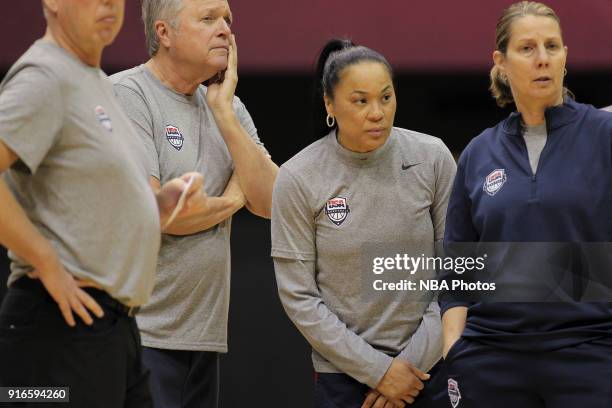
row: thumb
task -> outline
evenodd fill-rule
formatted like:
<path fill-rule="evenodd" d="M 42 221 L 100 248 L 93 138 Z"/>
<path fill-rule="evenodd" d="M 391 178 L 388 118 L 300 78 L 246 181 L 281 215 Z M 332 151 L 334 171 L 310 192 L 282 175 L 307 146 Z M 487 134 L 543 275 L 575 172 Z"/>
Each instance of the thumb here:
<path fill-rule="evenodd" d="M 219 83 L 217 82 L 212 82 L 211 80 L 207 86 L 206 94 L 207 98 L 209 95 L 212 96 L 218 91 L 219 87 Z"/>
<path fill-rule="evenodd" d="M 194 178 L 199 175 L 199 173 L 195 171 L 191 171 L 185 173 L 180 176 L 180 179 L 184 181 L 185 182 L 189 182 L 189 181 L 193 176 Z"/>
<path fill-rule="evenodd" d="M 429 380 L 431 376 L 430 375 L 430 374 L 425 373 L 419 369 L 413 366 L 411 366 L 411 369 L 414 374 L 421 380 Z"/>
<path fill-rule="evenodd" d="M 80 288 L 93 288 L 102 290 L 102 287 L 97 283 L 92 281 L 86 280 L 75 279 L 76 285 Z"/>
<path fill-rule="evenodd" d="M 191 185 L 191 189 L 192 191 L 196 191 L 200 189 L 203 186 L 204 182 L 204 177 L 201 173 L 195 172 L 190 172 L 192 173 L 187 173 L 191 176 L 184 181 L 189 182 L 190 177 L 194 177 Z"/>

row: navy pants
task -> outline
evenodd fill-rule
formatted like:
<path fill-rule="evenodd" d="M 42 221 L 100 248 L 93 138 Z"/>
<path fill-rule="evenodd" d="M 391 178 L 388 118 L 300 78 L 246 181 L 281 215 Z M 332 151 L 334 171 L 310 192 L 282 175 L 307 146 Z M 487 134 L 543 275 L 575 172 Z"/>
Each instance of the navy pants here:
<path fill-rule="evenodd" d="M 365 399 L 370 387 L 357 381 L 348 375 L 339 373 L 317 373 L 315 381 L 314 404 L 314 408 L 360 408 Z M 424 383 L 425 387 L 421 392 L 412 405 L 406 405 L 413 408 L 447 408 L 449 404 L 446 388 L 446 379 L 443 372 L 442 362 L 439 362 L 429 373 L 432 377 Z"/>
<path fill-rule="evenodd" d="M 155 408 L 219 408 L 219 354 L 215 352 L 170 350 L 143 347 L 143 358 L 144 364 L 150 371 L 150 384 Z"/>
<path fill-rule="evenodd" d="M 532 352 L 504 350 L 473 340 L 462 338 L 449 349 L 445 367 L 448 378 L 448 391 L 453 408 L 607 408 L 612 407 L 612 345 L 610 340 L 598 340 L 547 352 Z"/>

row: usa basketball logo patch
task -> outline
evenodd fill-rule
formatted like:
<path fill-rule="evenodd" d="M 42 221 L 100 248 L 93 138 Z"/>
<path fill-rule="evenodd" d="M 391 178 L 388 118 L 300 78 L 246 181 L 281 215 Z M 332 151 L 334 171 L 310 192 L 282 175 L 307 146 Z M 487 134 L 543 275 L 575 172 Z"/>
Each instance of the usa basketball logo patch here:
<path fill-rule="evenodd" d="M 178 127 L 171 125 L 167 125 L 165 131 L 167 140 L 176 150 L 180 151 L 183 146 L 184 138 Z"/>
<path fill-rule="evenodd" d="M 325 208 L 325 213 L 332 222 L 338 226 L 340 226 L 346 219 L 350 211 L 346 198 L 342 197 L 335 197 L 327 201 Z"/>
<path fill-rule="evenodd" d="M 487 176 L 483 185 L 483 189 L 488 195 L 493 196 L 499 192 L 499 191 L 507 181 L 507 178 L 505 169 L 496 169 Z"/>
<path fill-rule="evenodd" d="M 95 113 L 97 118 L 100 123 L 108 132 L 112 132 L 112 123 L 110 118 L 107 114 L 105 110 L 102 106 L 96 106 L 95 109 Z"/>
<path fill-rule="evenodd" d="M 461 397 L 461 394 L 459 390 L 458 382 L 453 379 L 448 379 L 448 393 L 452 407 L 455 408 L 459 405 Z"/>

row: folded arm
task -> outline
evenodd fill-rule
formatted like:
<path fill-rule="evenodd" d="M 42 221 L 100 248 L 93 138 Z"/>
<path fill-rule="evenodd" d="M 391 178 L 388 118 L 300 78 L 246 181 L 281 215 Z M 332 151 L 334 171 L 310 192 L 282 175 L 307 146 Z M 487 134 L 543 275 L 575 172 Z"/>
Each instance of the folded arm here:
<path fill-rule="evenodd" d="M 241 190 L 237 175 L 234 173 L 231 177 L 222 196 L 218 197 L 208 197 L 202 188 L 200 193 L 193 197 L 192 204 L 175 219 L 163 232 L 174 235 L 185 235 L 192 234 L 209 229 L 229 218 L 241 208 L 245 205 L 246 201 L 244 195 Z M 158 191 L 160 187 L 160 183 L 158 179 L 151 177 L 151 184 L 154 191 Z"/>
<path fill-rule="evenodd" d="M 249 124 L 254 135 L 254 128 L 250 117 L 242 105 L 234 107 L 234 96 L 238 79 L 237 72 L 237 49 L 235 41 L 232 35 L 227 69 L 219 81 L 209 84 L 206 97 L 208 105 L 212 110 L 217 125 L 224 139 L 233 161 L 235 170 L 239 178 L 240 186 L 246 198 L 248 209 L 255 214 L 265 218 L 270 218 L 273 185 L 279 169 L 272 161 L 266 152 L 260 148 L 243 126 L 236 108 L 242 111 L 240 117 Z"/>

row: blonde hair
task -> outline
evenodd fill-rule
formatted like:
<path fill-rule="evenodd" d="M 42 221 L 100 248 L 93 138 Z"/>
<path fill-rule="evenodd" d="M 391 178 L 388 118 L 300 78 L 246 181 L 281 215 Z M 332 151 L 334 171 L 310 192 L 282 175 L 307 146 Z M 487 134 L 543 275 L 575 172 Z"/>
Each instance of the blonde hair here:
<path fill-rule="evenodd" d="M 560 25 L 560 19 L 551 7 L 539 2 L 529 1 L 523 1 L 513 4 L 504 10 L 497 23 L 496 30 L 496 50 L 506 55 L 508 45 L 512 33 L 511 28 L 513 22 L 518 19 L 529 15 L 541 17 L 548 17 L 554 19 Z M 514 102 L 514 100 L 510 86 L 506 78 L 503 78 L 501 73 L 498 67 L 494 65 L 490 72 L 490 90 L 498 106 L 503 107 Z M 564 87 L 563 92 L 564 98 L 572 93 Z"/>

